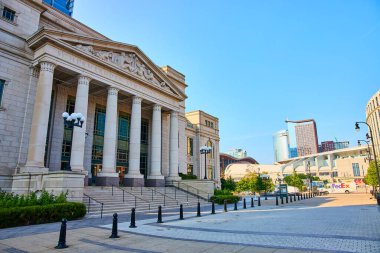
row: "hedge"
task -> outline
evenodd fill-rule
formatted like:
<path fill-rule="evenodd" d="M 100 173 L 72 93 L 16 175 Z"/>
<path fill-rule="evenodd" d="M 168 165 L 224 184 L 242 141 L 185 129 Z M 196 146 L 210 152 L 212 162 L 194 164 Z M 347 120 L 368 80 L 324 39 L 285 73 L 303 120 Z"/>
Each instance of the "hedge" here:
<path fill-rule="evenodd" d="M 54 204 L 39 206 L 16 207 L 6 208 L 0 208 L 0 228 L 4 228 L 18 226 L 38 224 L 54 222 L 60 221 L 64 218 L 71 220 L 83 217 L 86 213 L 86 206 L 82 203 L 67 202 L 67 203 Z"/>
<path fill-rule="evenodd" d="M 211 201 L 213 201 L 218 204 L 223 204 L 225 199 L 226 201 L 227 199 L 227 203 L 230 204 L 240 200 L 240 198 L 239 196 L 227 195 L 215 195 L 211 197 Z"/>

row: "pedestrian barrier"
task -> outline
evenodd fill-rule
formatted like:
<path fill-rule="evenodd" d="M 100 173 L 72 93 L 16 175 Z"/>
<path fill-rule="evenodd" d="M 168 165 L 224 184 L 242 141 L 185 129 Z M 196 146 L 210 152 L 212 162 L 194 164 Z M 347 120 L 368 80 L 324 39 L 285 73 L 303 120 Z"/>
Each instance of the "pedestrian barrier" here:
<path fill-rule="evenodd" d="M 118 227 L 117 229 L 118 223 L 118 216 L 116 212 L 115 214 L 114 212 L 113 217 L 112 232 L 110 237 L 108 238 L 119 238 L 118 233 Z"/>
<path fill-rule="evenodd" d="M 65 218 L 63 219 L 62 220 L 60 231 L 59 240 L 57 246 L 54 248 L 59 249 L 67 248 L 68 246 L 66 244 L 66 230 L 67 224 L 66 226 L 67 220 Z"/>
<path fill-rule="evenodd" d="M 131 220 L 129 228 L 136 228 L 135 219 L 135 208 L 132 208 L 131 211 Z"/>
<path fill-rule="evenodd" d="M 157 223 L 163 223 L 162 218 L 162 208 L 160 204 L 158 207 L 158 216 Z"/>

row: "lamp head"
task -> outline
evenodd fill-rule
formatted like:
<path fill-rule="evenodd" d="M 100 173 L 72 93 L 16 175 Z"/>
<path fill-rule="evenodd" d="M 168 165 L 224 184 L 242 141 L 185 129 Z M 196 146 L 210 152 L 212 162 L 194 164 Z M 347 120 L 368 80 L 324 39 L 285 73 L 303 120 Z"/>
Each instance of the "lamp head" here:
<path fill-rule="evenodd" d="M 358 146 L 361 146 L 361 143 L 359 139 L 357 142 Z"/>
<path fill-rule="evenodd" d="M 69 117 L 69 113 L 65 112 L 63 114 L 62 112 L 62 116 L 65 120 L 66 119 Z"/>
<path fill-rule="evenodd" d="M 357 121 L 355 124 L 355 129 L 358 133 L 360 130 L 359 124 Z"/>

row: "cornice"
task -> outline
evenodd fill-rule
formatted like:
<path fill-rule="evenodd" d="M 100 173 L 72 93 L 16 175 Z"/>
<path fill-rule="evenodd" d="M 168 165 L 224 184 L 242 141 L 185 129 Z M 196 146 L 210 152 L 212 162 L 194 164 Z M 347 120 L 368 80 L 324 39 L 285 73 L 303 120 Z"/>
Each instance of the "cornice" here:
<path fill-rule="evenodd" d="M 26 40 L 30 48 L 35 49 L 39 48 L 41 45 L 50 41 L 57 45 L 63 46 L 67 49 L 92 60 L 100 64 L 105 65 L 125 75 L 126 74 L 130 78 L 137 80 L 166 94 L 170 96 L 175 97 L 180 100 L 185 100 L 187 97 L 169 78 L 166 73 L 154 64 L 148 56 L 147 56 L 136 46 L 108 40 L 104 40 L 84 35 L 60 31 L 44 27 L 40 29 Z M 157 88 L 144 80 L 128 73 L 99 59 L 86 53 L 67 42 L 79 44 L 82 43 L 88 45 L 95 46 L 107 50 L 112 50 L 127 51 L 136 54 L 143 62 L 147 66 L 158 76 L 164 80 L 178 95 L 169 93 Z"/>

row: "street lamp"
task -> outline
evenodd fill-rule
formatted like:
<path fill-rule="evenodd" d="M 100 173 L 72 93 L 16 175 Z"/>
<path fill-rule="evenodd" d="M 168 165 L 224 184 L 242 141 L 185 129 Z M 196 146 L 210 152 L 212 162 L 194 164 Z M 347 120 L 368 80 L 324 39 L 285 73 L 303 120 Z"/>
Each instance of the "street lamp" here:
<path fill-rule="evenodd" d="M 376 154 L 375 147 L 376 146 L 373 140 L 373 136 L 371 127 L 365 122 L 356 122 L 355 125 L 355 130 L 358 132 L 360 130 L 359 123 L 366 124 L 368 127 L 370 131 L 370 135 L 369 137 L 367 132 L 366 136 L 367 138 L 370 137 L 373 148 L 374 160 L 376 169 L 376 173 L 379 187 L 380 185 L 380 178 L 378 166 Z M 376 194 L 377 202 L 378 205 L 380 205 L 380 194 Z"/>
<path fill-rule="evenodd" d="M 212 148 L 207 146 L 203 146 L 201 147 L 200 148 L 200 153 L 205 155 L 205 172 L 204 179 L 207 179 L 206 171 L 207 171 L 206 161 L 207 155 L 208 154 L 211 152 Z"/>
<path fill-rule="evenodd" d="M 77 126 L 78 127 L 82 128 L 82 126 L 85 121 L 85 117 L 80 113 L 72 113 L 70 116 L 68 112 L 64 112 L 63 114 L 62 112 L 62 116 L 64 120 L 64 124 L 69 127 Z"/>
<path fill-rule="evenodd" d="M 358 140 L 358 146 L 361 146 L 361 142 L 363 142 L 367 143 L 368 147 L 368 159 L 370 163 L 371 160 L 371 154 L 370 150 L 369 141 L 363 140 Z"/>
<path fill-rule="evenodd" d="M 310 161 L 307 162 L 307 167 L 309 182 L 309 195 L 311 194 L 312 190 L 312 179 L 310 165 Z"/>

